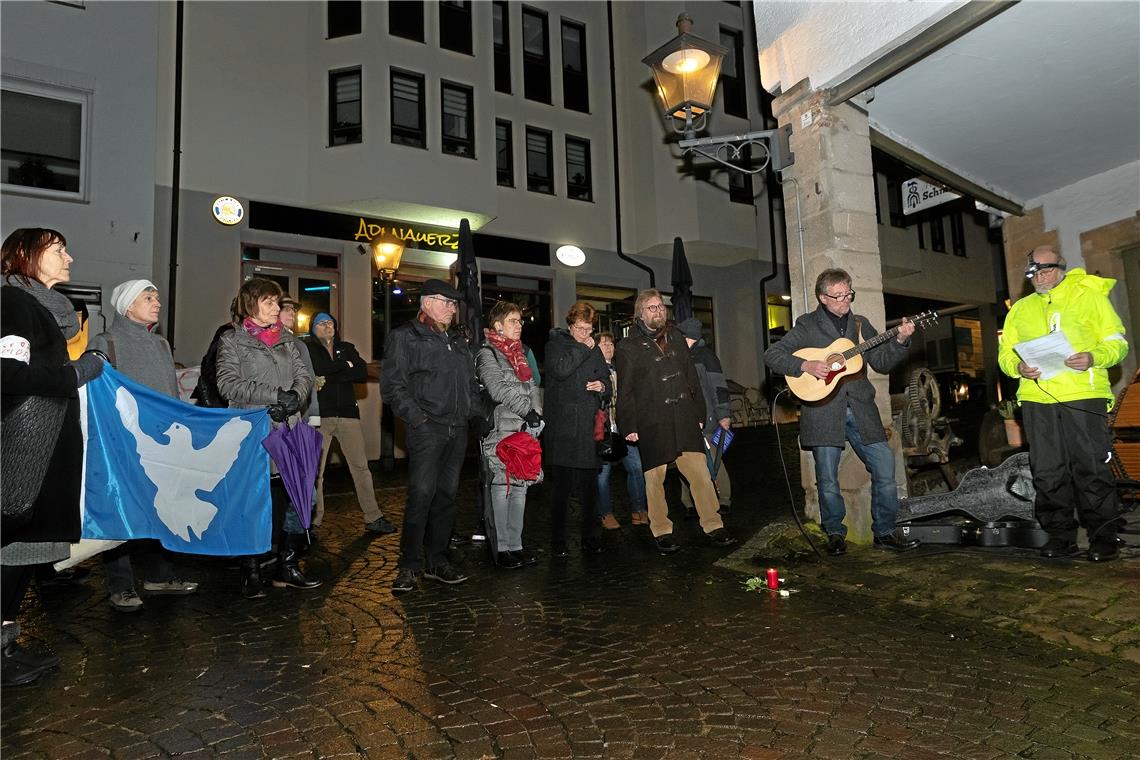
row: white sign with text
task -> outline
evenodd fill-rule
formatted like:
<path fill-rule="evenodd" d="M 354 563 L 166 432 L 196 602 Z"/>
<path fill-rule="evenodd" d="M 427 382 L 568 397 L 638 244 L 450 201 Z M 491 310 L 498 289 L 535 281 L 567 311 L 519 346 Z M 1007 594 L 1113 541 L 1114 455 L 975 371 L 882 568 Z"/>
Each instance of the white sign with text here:
<path fill-rule="evenodd" d="M 910 214 L 962 197 L 958 194 L 931 184 L 917 178 L 913 178 L 904 182 L 901 188 L 904 214 Z"/>

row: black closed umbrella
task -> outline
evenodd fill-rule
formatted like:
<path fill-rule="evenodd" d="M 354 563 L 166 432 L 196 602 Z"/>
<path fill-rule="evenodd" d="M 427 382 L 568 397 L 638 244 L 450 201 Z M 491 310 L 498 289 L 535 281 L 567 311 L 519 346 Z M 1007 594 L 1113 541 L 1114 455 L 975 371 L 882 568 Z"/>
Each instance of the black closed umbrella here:
<path fill-rule="evenodd" d="M 673 288 L 672 302 L 673 320 L 677 325 L 694 315 L 692 300 L 692 276 L 685 252 L 683 242 L 680 237 L 675 237 L 673 250 L 671 283 Z"/>
<path fill-rule="evenodd" d="M 483 338 L 482 306 L 478 267 L 472 233 L 468 219 L 462 218 L 459 230 L 457 269 L 458 280 L 457 287 L 462 296 L 460 319 L 459 323 L 469 345 L 475 350 L 482 344 Z"/>

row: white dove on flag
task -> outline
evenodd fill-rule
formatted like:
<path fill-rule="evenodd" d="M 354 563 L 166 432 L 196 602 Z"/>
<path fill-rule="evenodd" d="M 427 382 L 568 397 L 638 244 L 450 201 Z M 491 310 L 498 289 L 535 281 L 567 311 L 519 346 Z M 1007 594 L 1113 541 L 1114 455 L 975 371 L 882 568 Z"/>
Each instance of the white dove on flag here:
<path fill-rule="evenodd" d="M 189 543 L 191 529 L 200 540 L 217 513 L 217 508 L 195 495 L 200 490 L 209 494 L 225 476 L 236 461 L 241 444 L 252 428 L 251 422 L 238 418 L 231 419 L 220 428 L 212 441 L 200 450 L 194 448 L 190 429 L 178 423 L 172 423 L 165 433 L 170 443 L 163 444 L 150 437 L 140 429 L 137 401 L 124 387 L 118 387 L 115 404 L 124 427 L 133 435 L 144 472 L 157 489 L 154 505 L 158 516 L 170 531 Z"/>

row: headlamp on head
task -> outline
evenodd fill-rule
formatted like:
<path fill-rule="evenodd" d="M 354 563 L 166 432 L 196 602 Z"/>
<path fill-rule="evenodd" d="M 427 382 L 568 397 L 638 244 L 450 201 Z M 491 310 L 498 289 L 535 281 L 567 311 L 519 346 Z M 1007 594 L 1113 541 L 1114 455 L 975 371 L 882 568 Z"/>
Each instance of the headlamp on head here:
<path fill-rule="evenodd" d="M 1051 269 L 1064 269 L 1063 265 L 1059 263 L 1040 263 L 1030 260 L 1025 269 L 1024 272 L 1026 279 L 1032 279 L 1038 272 Z"/>

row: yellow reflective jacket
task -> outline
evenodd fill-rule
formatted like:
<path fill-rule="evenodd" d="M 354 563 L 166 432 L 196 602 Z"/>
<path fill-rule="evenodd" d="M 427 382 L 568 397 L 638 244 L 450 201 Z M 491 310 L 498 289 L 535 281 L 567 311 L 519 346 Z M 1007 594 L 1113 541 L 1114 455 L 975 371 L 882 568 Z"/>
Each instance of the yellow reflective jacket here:
<path fill-rule="evenodd" d="M 1052 403 L 1093 398 L 1105 398 L 1110 409 L 1114 398 L 1106 369 L 1119 363 L 1128 353 L 1124 327 L 1107 296 L 1117 280 L 1087 274 L 1082 268 L 1071 269 L 1053 289 L 1044 294 L 1035 293 L 1017 301 L 1007 316 L 1000 340 L 999 365 L 1003 372 L 1012 377 L 1020 377 L 1017 368 L 1021 360 L 1014 349 L 1015 344 L 1037 338 L 1053 331 L 1062 330 L 1076 352 L 1091 352 L 1093 365 L 1086 371 L 1065 370 L 1048 380 L 1033 381 L 1021 378 L 1017 398 L 1022 402 Z"/>

